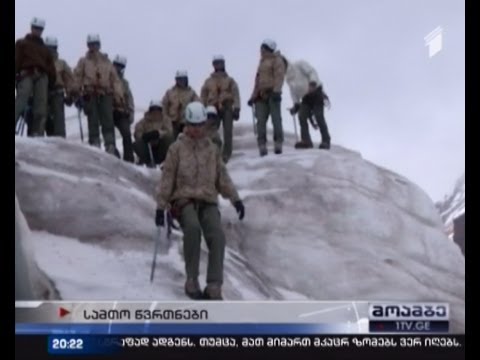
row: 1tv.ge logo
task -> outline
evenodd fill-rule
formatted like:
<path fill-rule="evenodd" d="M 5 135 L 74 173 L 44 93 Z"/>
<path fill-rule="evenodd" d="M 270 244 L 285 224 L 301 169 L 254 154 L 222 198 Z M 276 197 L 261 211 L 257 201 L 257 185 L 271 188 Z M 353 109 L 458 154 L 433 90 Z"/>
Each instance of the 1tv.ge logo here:
<path fill-rule="evenodd" d="M 379 321 L 380 320 L 386 321 L 391 320 L 427 320 L 444 321 L 449 320 L 449 305 L 445 303 L 371 303 L 369 306 L 369 320 Z"/>

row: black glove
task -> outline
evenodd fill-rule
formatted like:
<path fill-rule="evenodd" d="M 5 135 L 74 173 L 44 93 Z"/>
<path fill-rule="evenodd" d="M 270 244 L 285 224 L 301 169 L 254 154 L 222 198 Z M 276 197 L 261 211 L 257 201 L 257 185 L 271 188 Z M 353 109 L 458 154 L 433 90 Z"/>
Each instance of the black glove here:
<path fill-rule="evenodd" d="M 72 106 L 73 102 L 73 100 L 72 96 L 68 95 L 70 96 L 66 96 L 64 100 L 65 105 L 69 106 L 68 107 Z"/>
<path fill-rule="evenodd" d="M 290 110 L 290 112 L 292 116 L 298 113 L 299 109 L 300 109 L 300 105 L 299 103 L 295 103 L 293 107 Z"/>
<path fill-rule="evenodd" d="M 160 226 L 162 227 L 165 225 L 164 210 L 160 209 L 157 209 L 156 211 L 155 218 L 155 222 L 156 226 Z"/>
<path fill-rule="evenodd" d="M 281 93 L 282 92 L 272 92 L 271 97 L 272 101 L 276 102 L 280 102 L 282 100 Z"/>
<path fill-rule="evenodd" d="M 240 109 L 238 108 L 234 108 L 233 111 L 233 119 L 235 120 L 239 120 L 240 114 Z"/>
<path fill-rule="evenodd" d="M 142 135 L 142 140 L 146 143 L 147 143 L 160 139 L 160 135 L 158 131 L 157 130 L 153 130 Z"/>
<path fill-rule="evenodd" d="M 239 218 L 241 221 L 244 217 L 245 213 L 245 208 L 242 201 L 241 200 L 237 200 L 234 204 L 235 209 L 236 209 L 238 216 L 239 214 Z"/>
<path fill-rule="evenodd" d="M 249 99 L 247 103 L 247 105 L 251 107 L 251 105 L 252 107 L 254 103 L 254 99 Z"/>

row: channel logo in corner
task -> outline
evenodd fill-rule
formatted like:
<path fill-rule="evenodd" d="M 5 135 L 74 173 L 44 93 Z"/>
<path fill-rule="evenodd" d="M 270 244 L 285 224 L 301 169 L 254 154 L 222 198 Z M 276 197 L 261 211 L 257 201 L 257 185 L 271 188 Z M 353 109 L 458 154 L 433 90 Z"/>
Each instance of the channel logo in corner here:
<path fill-rule="evenodd" d="M 369 328 L 370 332 L 412 332 L 443 333 L 448 332 L 449 324 L 449 303 L 369 303 Z"/>

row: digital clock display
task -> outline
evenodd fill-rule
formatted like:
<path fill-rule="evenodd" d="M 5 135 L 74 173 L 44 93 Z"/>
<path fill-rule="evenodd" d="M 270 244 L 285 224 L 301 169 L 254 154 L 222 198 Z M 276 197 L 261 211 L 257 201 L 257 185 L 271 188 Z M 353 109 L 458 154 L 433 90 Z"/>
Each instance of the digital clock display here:
<path fill-rule="evenodd" d="M 80 337 L 70 336 L 50 336 L 48 342 L 48 351 L 53 354 L 55 353 L 59 354 L 60 353 L 80 352 L 84 350 L 84 339 Z"/>
<path fill-rule="evenodd" d="M 117 337 L 99 335 L 85 334 L 78 335 L 74 334 L 58 334 L 49 336 L 47 345 L 49 354 L 54 355 L 72 355 L 74 354 L 79 355 L 108 354 L 112 354 L 122 348 L 120 342 Z"/>

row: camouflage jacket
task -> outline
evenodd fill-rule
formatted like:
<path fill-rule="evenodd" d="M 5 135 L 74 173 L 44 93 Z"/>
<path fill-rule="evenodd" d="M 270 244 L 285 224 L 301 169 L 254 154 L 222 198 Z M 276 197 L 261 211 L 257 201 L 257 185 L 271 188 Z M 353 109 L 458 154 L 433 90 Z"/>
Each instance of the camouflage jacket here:
<path fill-rule="evenodd" d="M 150 112 L 146 112 L 144 118 L 139 121 L 135 126 L 134 133 L 134 137 L 136 141 L 140 141 L 143 135 L 151 131 L 157 130 L 160 134 L 162 136 L 167 134 L 172 135 L 173 131 L 172 126 L 169 120 L 164 117 L 161 112 L 156 112 L 154 113 Z"/>
<path fill-rule="evenodd" d="M 69 65 L 63 59 L 59 58 L 58 53 L 54 53 L 53 55 L 55 62 L 56 76 L 56 80 L 55 89 L 60 90 L 65 90 L 67 94 L 73 90 L 74 86 L 74 80 L 73 73 Z"/>
<path fill-rule="evenodd" d="M 226 103 L 230 103 L 235 108 L 240 108 L 240 100 L 239 89 L 236 81 L 225 72 L 214 72 L 205 82 L 201 90 L 201 100 L 205 106 L 216 106 L 219 111 Z"/>
<path fill-rule="evenodd" d="M 74 73 L 75 83 L 78 88 L 83 94 L 87 94 L 91 93 L 103 95 L 106 94 L 114 96 L 114 100 L 117 104 L 121 104 L 124 102 L 123 93 L 123 87 L 119 77 L 111 61 L 109 60 L 107 55 L 99 52 L 92 52 L 88 51 L 85 57 L 82 57 L 75 68 Z"/>
<path fill-rule="evenodd" d="M 162 100 L 163 112 L 165 117 L 173 123 L 175 122 L 184 123 L 184 112 L 187 105 L 191 102 L 196 101 L 200 101 L 200 99 L 193 89 L 190 87 L 182 88 L 175 85 L 167 91 Z"/>
<path fill-rule="evenodd" d="M 157 207 L 164 210 L 170 202 L 177 200 L 183 200 L 194 199 L 216 204 L 218 201 L 219 192 L 224 198 L 228 198 L 233 203 L 240 198 L 222 160 L 220 152 L 215 144 L 211 141 L 209 137 L 204 137 L 198 140 L 194 140 L 184 134 L 180 134 L 176 142 L 170 146 L 165 160 L 160 184 L 157 195 Z"/>
<path fill-rule="evenodd" d="M 257 70 L 254 89 L 252 93 L 251 99 L 256 99 L 269 92 L 282 92 L 286 69 L 280 53 L 267 53 L 261 57 Z"/>
<path fill-rule="evenodd" d="M 134 111 L 135 113 L 134 101 L 133 97 L 128 80 L 127 80 L 122 76 L 120 79 L 122 84 L 123 94 L 123 99 L 125 100 L 124 104 L 120 104 L 116 103 L 114 105 L 114 109 L 117 110 L 130 114 L 129 115 L 130 124 L 134 122 Z"/>

